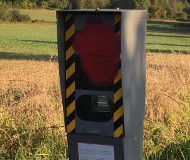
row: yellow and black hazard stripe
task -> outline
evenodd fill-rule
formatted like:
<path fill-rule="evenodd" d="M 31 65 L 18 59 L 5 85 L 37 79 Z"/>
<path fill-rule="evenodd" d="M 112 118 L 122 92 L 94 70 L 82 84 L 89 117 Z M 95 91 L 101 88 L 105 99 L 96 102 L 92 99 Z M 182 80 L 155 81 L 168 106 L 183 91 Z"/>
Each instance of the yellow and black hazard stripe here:
<path fill-rule="evenodd" d="M 74 20 L 74 16 L 71 14 L 67 14 L 65 17 L 65 58 L 65 105 L 66 111 L 65 115 L 66 115 L 65 121 L 66 127 L 66 131 L 69 133 L 74 133 L 75 131 L 75 56 L 75 52 L 72 46 L 74 39 L 75 29 Z"/>
<path fill-rule="evenodd" d="M 115 14 L 115 20 L 114 21 L 115 25 L 114 30 L 115 28 L 115 33 L 120 36 L 121 32 L 121 14 L 117 13 L 119 14 Z"/>
<path fill-rule="evenodd" d="M 114 131 L 113 136 L 116 137 L 122 137 L 124 134 L 124 119 L 123 106 L 122 89 L 121 72 L 121 60 L 119 57 L 118 62 L 119 71 L 118 73 L 114 80 Z M 115 17 L 115 30 L 116 34 L 120 36 L 121 30 L 121 14 L 116 14 Z"/>

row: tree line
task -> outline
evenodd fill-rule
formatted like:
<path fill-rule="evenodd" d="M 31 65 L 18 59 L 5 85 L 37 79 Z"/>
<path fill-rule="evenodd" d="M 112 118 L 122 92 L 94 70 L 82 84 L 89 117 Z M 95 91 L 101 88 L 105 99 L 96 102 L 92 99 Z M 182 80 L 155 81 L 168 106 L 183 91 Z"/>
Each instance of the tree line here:
<path fill-rule="evenodd" d="M 134 9 L 147 9 L 149 14 L 150 19 L 151 18 L 164 19 L 186 19 L 187 15 L 185 11 L 189 12 L 190 8 L 190 0 L 0 0 L 0 4 L 5 4 L 13 8 L 27 8 L 31 9 L 38 8 L 59 9 L 79 9 L 100 8 L 113 8 Z"/>

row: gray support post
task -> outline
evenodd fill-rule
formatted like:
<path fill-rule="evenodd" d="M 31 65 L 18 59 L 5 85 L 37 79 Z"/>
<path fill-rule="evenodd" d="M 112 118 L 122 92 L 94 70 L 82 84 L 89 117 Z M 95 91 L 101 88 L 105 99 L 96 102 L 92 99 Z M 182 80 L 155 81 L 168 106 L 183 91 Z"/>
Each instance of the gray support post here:
<path fill-rule="evenodd" d="M 143 123 L 145 111 L 145 62 L 146 44 L 145 40 L 146 26 L 146 19 L 147 11 L 127 10 L 122 12 L 121 23 L 121 55 L 122 77 L 122 86 L 123 96 L 124 114 L 125 136 L 123 140 L 124 146 L 124 154 L 125 160 L 142 160 L 142 147 L 143 127 Z"/>

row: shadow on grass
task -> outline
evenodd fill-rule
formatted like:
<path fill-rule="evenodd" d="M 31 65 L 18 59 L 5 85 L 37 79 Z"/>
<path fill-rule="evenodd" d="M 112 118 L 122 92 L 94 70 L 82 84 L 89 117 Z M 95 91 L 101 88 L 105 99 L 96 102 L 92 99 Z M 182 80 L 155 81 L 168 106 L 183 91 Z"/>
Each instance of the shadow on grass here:
<path fill-rule="evenodd" d="M 57 61 L 57 56 L 55 55 L 39 54 L 40 55 L 36 54 L 32 54 L 28 53 L 29 54 L 23 53 L 16 53 L 4 52 L 0 52 L 0 59 L 16 60 L 30 60 L 45 61 Z"/>
<path fill-rule="evenodd" d="M 186 45 L 178 44 L 171 44 L 157 43 L 147 43 L 145 44 L 152 45 L 158 45 L 171 46 L 177 46 L 186 47 L 190 47 L 190 45 Z"/>
<path fill-rule="evenodd" d="M 185 36 L 179 35 L 167 35 L 153 34 L 147 34 L 147 36 L 151 36 L 156 37 L 154 36 L 159 37 L 165 37 L 178 38 L 190 38 L 190 36 L 186 36 L 185 34 Z"/>
<path fill-rule="evenodd" d="M 156 49 L 147 49 L 147 52 L 156 53 L 169 53 L 167 54 L 172 53 L 185 54 L 190 54 L 190 52 L 189 51 L 179 50 L 168 50 L 160 49 L 162 50 Z"/>
<path fill-rule="evenodd" d="M 150 32 L 162 32 L 171 33 L 175 33 L 190 34 L 190 27 L 183 27 L 185 25 L 181 25 L 184 23 L 178 22 L 172 22 L 156 21 L 148 21 L 148 25 L 147 30 Z M 190 23 L 188 23 L 188 26 L 189 26 Z"/>
<path fill-rule="evenodd" d="M 53 41 L 49 41 L 35 40 L 18 40 L 21 41 L 27 42 L 38 43 L 48 43 L 46 44 L 50 43 L 48 44 L 54 43 L 52 44 L 56 44 L 58 43 Z"/>

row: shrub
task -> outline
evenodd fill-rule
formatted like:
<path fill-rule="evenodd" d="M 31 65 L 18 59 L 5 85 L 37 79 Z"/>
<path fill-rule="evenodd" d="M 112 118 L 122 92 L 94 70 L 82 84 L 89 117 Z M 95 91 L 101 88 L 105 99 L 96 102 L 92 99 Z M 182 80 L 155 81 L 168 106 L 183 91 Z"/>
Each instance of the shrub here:
<path fill-rule="evenodd" d="M 45 8 L 54 8 L 65 9 L 69 9 L 71 5 L 71 2 L 68 0 L 63 1 L 61 0 L 48 0 L 47 3 L 48 7 Z"/>
<path fill-rule="evenodd" d="M 83 9 L 84 8 L 89 9 L 102 8 L 106 8 L 109 7 L 107 8 L 111 7 L 110 2 L 109 0 L 82 0 L 79 2 L 77 2 L 77 8 Z"/>
<path fill-rule="evenodd" d="M 42 1 L 41 4 L 41 8 L 48 8 L 48 2 L 44 1 Z"/>
<path fill-rule="evenodd" d="M 11 17 L 10 21 L 15 22 L 27 22 L 31 21 L 31 17 L 30 16 L 25 14 L 21 14 L 18 9 L 12 9 L 14 10 L 10 11 Z"/>
<path fill-rule="evenodd" d="M 151 0 L 150 7 L 148 9 L 149 13 L 149 17 L 151 18 L 162 19 L 186 19 L 187 17 L 186 13 L 183 11 L 185 6 L 186 5 L 179 0 L 164 0 L 166 1 L 160 0 Z"/>
<path fill-rule="evenodd" d="M 10 15 L 11 13 L 12 17 L 11 21 L 16 22 L 20 22 L 21 21 L 21 17 L 20 12 L 16 9 L 15 9 L 11 11 L 10 10 Z"/>
<path fill-rule="evenodd" d="M 187 14 L 184 12 L 178 12 L 180 13 L 176 14 L 175 19 L 180 20 L 188 19 L 187 18 Z"/>
<path fill-rule="evenodd" d="M 5 4 L 0 4 L 0 20 L 5 21 L 3 20 L 9 18 L 7 17 L 8 15 L 8 9 L 7 11 L 8 6 Z"/>
<path fill-rule="evenodd" d="M 30 22 L 32 20 L 30 16 L 26 14 L 21 14 L 21 22 Z"/>
<path fill-rule="evenodd" d="M 18 9 L 13 9 L 13 10 L 8 8 L 7 5 L 1 4 L 0 7 L 0 20 L 3 21 L 18 22 L 29 22 L 31 21 L 31 17 L 30 16 L 25 14 L 21 14 Z"/>
<path fill-rule="evenodd" d="M 135 0 L 135 8 L 138 9 L 148 9 L 149 5 L 150 5 L 150 1 L 148 0 L 142 0 L 144 1 L 140 0 Z"/>

